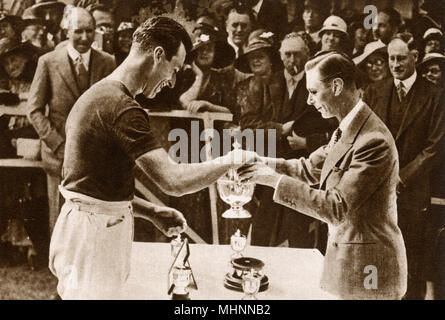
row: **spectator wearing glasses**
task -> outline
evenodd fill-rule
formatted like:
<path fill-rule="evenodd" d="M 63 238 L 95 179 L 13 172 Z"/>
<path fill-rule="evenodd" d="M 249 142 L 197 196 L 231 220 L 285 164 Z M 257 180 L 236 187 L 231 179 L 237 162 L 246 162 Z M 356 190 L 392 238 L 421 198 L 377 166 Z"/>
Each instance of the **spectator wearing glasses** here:
<path fill-rule="evenodd" d="M 442 53 L 430 52 L 432 53 L 427 53 L 418 66 L 419 72 L 423 78 L 432 83 L 436 85 L 441 87 L 445 87 L 445 57 Z"/>
<path fill-rule="evenodd" d="M 114 16 L 110 9 L 106 6 L 102 4 L 94 4 L 89 6 L 89 10 L 92 14 L 95 20 L 96 27 L 95 34 L 95 41 L 92 46 L 93 48 L 107 52 L 113 55 L 114 51 L 113 43 L 114 35 L 114 29 L 115 25 L 114 20 Z"/>
<path fill-rule="evenodd" d="M 354 62 L 358 67 L 362 73 L 361 87 L 362 89 L 366 88 L 369 84 L 389 78 L 391 75 L 388 64 L 388 59 L 387 46 L 383 42 L 379 41 L 373 41 L 375 42 L 368 43 L 365 47 L 363 54 L 353 59 Z"/>

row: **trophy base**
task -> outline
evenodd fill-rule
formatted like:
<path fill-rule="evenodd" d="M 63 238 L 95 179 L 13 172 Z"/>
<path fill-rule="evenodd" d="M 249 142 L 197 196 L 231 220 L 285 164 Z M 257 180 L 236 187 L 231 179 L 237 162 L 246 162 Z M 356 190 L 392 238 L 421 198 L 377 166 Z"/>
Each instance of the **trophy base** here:
<path fill-rule="evenodd" d="M 236 208 L 238 209 L 231 208 L 227 210 L 222 214 L 223 219 L 224 218 L 233 219 L 247 219 L 252 217 L 250 213 L 246 210 L 242 208 Z"/>
<path fill-rule="evenodd" d="M 228 289 L 236 291 L 243 292 L 242 283 L 242 278 L 241 278 L 236 275 L 232 275 L 234 274 L 227 273 L 225 276 L 224 283 L 224 287 Z M 264 275 L 261 280 L 259 291 L 260 292 L 266 291 L 268 289 L 269 285 L 269 281 L 268 276 Z"/>
<path fill-rule="evenodd" d="M 177 294 L 173 293 L 172 296 L 172 300 L 190 300 L 189 293 L 183 294 Z"/>

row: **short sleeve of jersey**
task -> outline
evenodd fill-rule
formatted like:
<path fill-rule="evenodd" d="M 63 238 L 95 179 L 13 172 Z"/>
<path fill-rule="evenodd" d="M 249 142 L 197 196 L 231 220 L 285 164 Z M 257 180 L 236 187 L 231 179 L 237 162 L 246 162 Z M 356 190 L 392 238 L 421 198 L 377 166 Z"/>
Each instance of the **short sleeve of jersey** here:
<path fill-rule="evenodd" d="M 158 148 L 161 148 L 161 144 L 156 140 L 150 127 L 148 116 L 142 108 L 138 106 L 126 108 L 118 117 L 113 128 L 118 142 L 122 149 L 126 151 L 130 158 L 131 158 L 135 161 L 139 157 L 145 153 Z"/>

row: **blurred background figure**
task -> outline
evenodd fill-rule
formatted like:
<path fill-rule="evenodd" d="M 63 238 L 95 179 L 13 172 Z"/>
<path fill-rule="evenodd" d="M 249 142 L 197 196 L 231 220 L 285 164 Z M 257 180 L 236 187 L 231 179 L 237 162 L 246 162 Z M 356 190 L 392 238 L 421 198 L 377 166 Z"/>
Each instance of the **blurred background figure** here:
<path fill-rule="evenodd" d="M 369 30 L 365 29 L 364 25 L 363 24 L 363 19 L 361 19 L 351 23 L 349 26 L 349 34 L 353 43 L 352 59 L 362 54 L 366 45 L 370 42 L 370 38 L 371 34 Z"/>
<path fill-rule="evenodd" d="M 388 59 L 387 46 L 383 42 L 379 41 L 374 41 L 366 45 L 363 53 L 359 56 L 353 59 L 354 63 L 356 64 L 361 72 L 361 87 L 364 91 L 368 85 L 375 82 L 391 77 L 391 75 L 388 64 Z"/>
<path fill-rule="evenodd" d="M 35 14 L 43 20 L 45 24 L 47 32 L 48 44 L 51 48 L 56 48 L 54 47 L 66 38 L 62 31 L 60 25 L 64 12 L 65 4 L 56 0 L 36 0 L 36 3 L 31 7 Z"/>
<path fill-rule="evenodd" d="M 434 52 L 438 53 L 442 53 L 444 52 L 443 39 L 443 34 L 441 30 L 437 28 L 430 28 L 424 33 L 423 38 L 423 48 L 424 46 L 423 54 L 426 54 Z"/>
<path fill-rule="evenodd" d="M 21 36 L 22 24 L 22 20 L 20 17 L 8 14 L 6 11 L 0 11 L 0 39 L 5 38 L 7 38 L 20 41 Z"/>
<path fill-rule="evenodd" d="M 313 41 L 317 46 L 316 52 L 320 49 L 321 45 L 321 39 L 320 32 L 322 27 L 325 20 L 329 15 L 330 11 L 330 4 L 323 0 L 304 0 L 304 9 L 302 14 L 303 26 L 298 26 L 298 25 L 293 28 L 293 31 L 304 31 L 310 35 Z"/>
<path fill-rule="evenodd" d="M 26 8 L 22 16 L 24 28 L 22 32 L 22 42 L 29 42 L 33 46 L 34 46 L 39 56 L 45 53 L 50 51 L 51 49 L 48 45 L 47 32 L 44 23 L 42 19 L 35 15 L 33 8 Z"/>
<path fill-rule="evenodd" d="M 421 74 L 423 78 L 432 83 L 443 88 L 445 87 L 445 81 L 444 83 L 445 75 L 445 57 L 442 53 L 430 52 L 432 53 L 427 53 L 418 66 L 419 73 Z"/>
<path fill-rule="evenodd" d="M 347 26 L 344 20 L 337 16 L 330 16 L 324 21 L 323 26 L 319 33 L 321 40 L 321 51 L 337 51 L 345 53 L 349 55 L 352 49 L 350 51 L 351 44 L 347 30 Z"/>
<path fill-rule="evenodd" d="M 113 44 L 114 36 L 115 21 L 114 16 L 110 8 L 109 8 L 103 4 L 92 4 L 88 9 L 92 14 L 95 20 L 95 40 L 92 46 L 95 49 L 102 50 L 111 54 L 114 54 L 114 48 Z"/>
<path fill-rule="evenodd" d="M 373 29 L 373 32 L 375 40 L 380 40 L 387 45 L 393 36 L 398 33 L 401 29 L 402 25 L 402 18 L 399 12 L 392 7 L 388 7 L 378 12 L 377 21 L 377 27 Z"/>
<path fill-rule="evenodd" d="M 228 36 L 227 41 L 234 49 L 236 54 L 236 58 L 243 54 L 249 35 L 252 30 L 255 23 L 255 19 L 252 12 L 248 7 L 242 6 L 235 6 L 230 9 L 225 23 L 226 29 Z"/>
<path fill-rule="evenodd" d="M 122 61 L 126 58 L 130 50 L 132 42 L 132 38 L 133 34 L 136 29 L 136 25 L 131 22 L 123 21 L 125 22 L 121 22 L 116 32 L 114 49 L 116 62 L 117 65 L 120 65 Z"/>

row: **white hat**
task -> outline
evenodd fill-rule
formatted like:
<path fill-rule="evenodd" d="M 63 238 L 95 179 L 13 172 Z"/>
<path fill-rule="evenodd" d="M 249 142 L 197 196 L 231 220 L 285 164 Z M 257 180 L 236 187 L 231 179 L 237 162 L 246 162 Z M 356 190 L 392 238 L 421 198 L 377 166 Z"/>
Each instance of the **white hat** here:
<path fill-rule="evenodd" d="M 320 35 L 325 31 L 333 30 L 341 32 L 347 35 L 348 35 L 347 30 L 347 25 L 345 21 L 340 17 L 332 15 L 333 16 L 330 16 L 324 21 L 322 29 L 320 31 Z"/>
<path fill-rule="evenodd" d="M 380 39 L 376 41 L 374 41 L 369 43 L 365 46 L 364 51 L 361 55 L 354 58 L 353 61 L 356 65 L 358 65 L 364 61 L 372 54 L 377 51 L 382 51 L 386 52 L 386 47 L 387 47 Z"/>
<path fill-rule="evenodd" d="M 435 34 L 440 34 L 438 35 L 443 36 L 443 34 L 441 30 L 437 28 L 430 28 L 427 30 L 426 31 L 423 36 L 423 39 L 425 39 L 429 36 Z"/>

